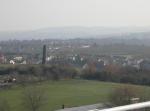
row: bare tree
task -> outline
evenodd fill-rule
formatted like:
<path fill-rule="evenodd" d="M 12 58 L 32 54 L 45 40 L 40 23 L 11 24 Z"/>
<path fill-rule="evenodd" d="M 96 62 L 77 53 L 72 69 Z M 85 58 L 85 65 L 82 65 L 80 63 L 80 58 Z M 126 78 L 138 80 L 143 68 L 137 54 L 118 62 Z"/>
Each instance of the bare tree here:
<path fill-rule="evenodd" d="M 30 111 L 37 111 L 41 110 L 41 109 L 46 103 L 46 98 L 45 91 L 43 89 L 36 87 L 29 87 L 31 88 L 26 88 L 23 93 L 23 97 L 22 101 L 23 99 L 23 104 L 24 108 Z"/>
<path fill-rule="evenodd" d="M 110 101 L 115 105 L 123 105 L 130 104 L 131 103 L 131 99 L 134 98 L 139 98 L 141 97 L 140 93 L 139 95 L 140 89 L 136 87 L 129 85 L 125 85 L 127 86 L 122 86 L 117 88 L 111 93 L 110 97 Z"/>

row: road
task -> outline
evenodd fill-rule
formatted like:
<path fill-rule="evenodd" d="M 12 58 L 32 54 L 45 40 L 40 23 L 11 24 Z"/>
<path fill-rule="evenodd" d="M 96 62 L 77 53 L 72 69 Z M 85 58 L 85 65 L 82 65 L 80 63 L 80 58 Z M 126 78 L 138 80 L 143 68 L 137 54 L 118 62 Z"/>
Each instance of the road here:
<path fill-rule="evenodd" d="M 91 105 L 87 105 L 78 107 L 68 108 L 57 110 L 58 111 L 86 111 L 94 109 L 98 109 L 96 108 L 101 109 L 103 109 L 105 105 L 103 104 L 95 104 Z"/>

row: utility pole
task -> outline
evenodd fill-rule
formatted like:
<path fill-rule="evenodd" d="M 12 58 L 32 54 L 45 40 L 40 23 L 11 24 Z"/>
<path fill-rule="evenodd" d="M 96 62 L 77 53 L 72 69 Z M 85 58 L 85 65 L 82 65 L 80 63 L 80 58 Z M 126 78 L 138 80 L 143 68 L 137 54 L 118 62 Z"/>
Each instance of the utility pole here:
<path fill-rule="evenodd" d="M 43 48 L 43 55 L 42 60 L 42 64 L 46 64 L 46 45 L 44 45 Z"/>

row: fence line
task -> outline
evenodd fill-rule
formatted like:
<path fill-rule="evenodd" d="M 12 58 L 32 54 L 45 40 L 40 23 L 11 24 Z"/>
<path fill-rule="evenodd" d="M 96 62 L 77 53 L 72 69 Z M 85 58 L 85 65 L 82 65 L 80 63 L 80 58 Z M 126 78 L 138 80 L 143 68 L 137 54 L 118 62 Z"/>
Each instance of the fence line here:
<path fill-rule="evenodd" d="M 100 110 L 96 109 L 90 110 L 88 111 L 125 111 L 139 109 L 146 108 L 150 107 L 150 101 L 146 102 L 145 102 L 133 104 L 122 106 L 111 108 Z"/>

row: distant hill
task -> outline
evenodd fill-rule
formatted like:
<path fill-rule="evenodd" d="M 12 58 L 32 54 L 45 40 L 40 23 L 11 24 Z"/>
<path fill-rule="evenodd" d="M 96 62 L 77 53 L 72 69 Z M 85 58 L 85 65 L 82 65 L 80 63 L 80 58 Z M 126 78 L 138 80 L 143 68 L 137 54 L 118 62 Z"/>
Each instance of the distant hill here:
<path fill-rule="evenodd" d="M 105 38 L 118 37 L 127 38 L 125 37 L 133 38 L 137 38 L 150 37 L 150 28 L 135 28 L 137 27 L 129 28 L 126 27 L 122 28 L 116 28 L 98 27 L 52 27 L 54 28 L 49 28 L 34 30 L 34 31 L 10 32 L 0 32 L 0 40 L 7 40 L 12 39 L 23 40 L 40 39 L 64 39 L 81 38 Z"/>

